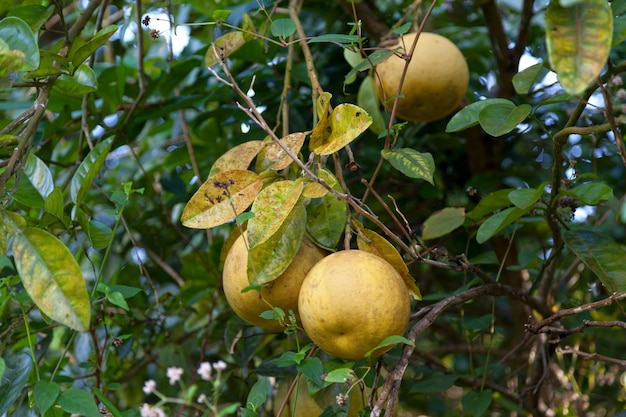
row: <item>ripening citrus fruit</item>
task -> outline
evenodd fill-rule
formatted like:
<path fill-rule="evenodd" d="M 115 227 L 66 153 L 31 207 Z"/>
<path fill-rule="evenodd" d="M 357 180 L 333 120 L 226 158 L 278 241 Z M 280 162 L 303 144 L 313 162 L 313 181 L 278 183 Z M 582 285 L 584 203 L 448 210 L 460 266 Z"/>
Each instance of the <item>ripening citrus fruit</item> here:
<path fill-rule="evenodd" d="M 264 286 L 261 291 L 252 290 L 243 293 L 240 291 L 249 285 L 247 273 L 248 251 L 242 235 L 240 236 L 231 247 L 225 260 L 223 274 L 223 287 L 227 301 L 236 314 L 247 322 L 269 331 L 282 331 L 283 329 L 278 321 L 266 319 L 259 317 L 261 313 L 274 307 L 280 307 L 287 315 L 290 309 L 295 312 L 297 318 L 298 304 L 298 296 L 301 284 L 312 267 L 325 256 L 325 253 L 306 238 L 303 239 L 299 250 L 294 259 L 282 275 Z"/>
<path fill-rule="evenodd" d="M 386 337 L 404 334 L 410 315 L 410 304 L 408 291 L 402 278 L 393 266 L 383 259 L 371 253 L 358 250 L 346 250 L 331 254 L 320 261 L 312 268 L 302 285 L 300 292 L 299 311 L 303 328 L 312 341 L 329 354 L 336 357 L 351 360 L 361 360 L 367 352 L 374 348 Z M 392 347 L 388 346 L 375 351 L 372 357 L 379 356 Z"/>
<path fill-rule="evenodd" d="M 450 114 L 458 107 L 466 92 L 469 81 L 469 72 L 467 64 L 463 55 L 453 42 L 443 36 L 433 33 L 421 32 L 405 77 L 400 94 L 404 96 L 398 99 L 396 115 L 404 120 L 420 122 L 428 122 L 440 119 Z M 408 53 L 415 37 L 415 32 L 403 36 L 403 41 L 398 44 L 407 50 L 401 49 L 394 55 L 376 66 L 376 70 L 380 78 L 378 93 L 381 102 L 386 102 L 391 111 L 391 99 L 398 95 L 398 90 L 406 60 L 396 55 Z"/>

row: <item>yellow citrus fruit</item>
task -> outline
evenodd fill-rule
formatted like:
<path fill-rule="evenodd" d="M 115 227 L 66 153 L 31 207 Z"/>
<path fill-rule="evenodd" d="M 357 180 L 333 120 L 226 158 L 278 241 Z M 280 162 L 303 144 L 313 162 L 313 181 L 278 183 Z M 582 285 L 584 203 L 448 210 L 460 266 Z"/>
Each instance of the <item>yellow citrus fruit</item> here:
<path fill-rule="evenodd" d="M 469 72 L 467 64 L 463 55 L 453 42 L 442 36 L 434 33 L 422 32 L 419 37 L 404 80 L 400 94 L 405 97 L 399 97 L 395 114 L 404 120 L 420 122 L 428 122 L 438 120 L 452 113 L 459 105 L 467 90 L 469 79 Z M 409 52 L 415 37 L 415 32 L 403 36 L 402 41 L 398 44 L 403 47 L 396 54 L 376 66 L 376 71 L 380 78 L 378 85 L 378 94 L 381 101 L 386 102 L 391 111 L 391 99 L 397 95 L 406 60 L 398 56 Z"/>
<path fill-rule="evenodd" d="M 299 311 L 303 328 L 312 341 L 328 354 L 340 358 L 351 360 L 362 360 L 367 352 L 374 348 L 386 337 L 405 333 L 410 314 L 410 304 L 408 290 L 400 275 L 393 266 L 383 259 L 371 253 L 358 250 L 346 250 L 331 254 L 320 261 L 310 271 L 301 287 L 299 302 Z M 375 351 L 372 357 L 379 356 L 392 347 L 388 346 Z"/>
<path fill-rule="evenodd" d="M 307 238 L 303 239 L 299 250 L 294 259 L 282 275 L 267 284 L 259 291 L 253 290 L 242 293 L 241 290 L 249 285 L 247 273 L 248 251 L 242 235 L 233 244 L 225 260 L 223 274 L 223 288 L 227 301 L 236 314 L 244 320 L 249 323 L 272 332 L 282 331 L 283 328 L 277 320 L 271 320 L 258 317 L 263 312 L 269 310 L 273 307 L 279 307 L 287 314 L 292 309 L 298 318 L 298 296 L 301 284 L 312 267 L 325 256 L 325 252 L 316 246 Z"/>

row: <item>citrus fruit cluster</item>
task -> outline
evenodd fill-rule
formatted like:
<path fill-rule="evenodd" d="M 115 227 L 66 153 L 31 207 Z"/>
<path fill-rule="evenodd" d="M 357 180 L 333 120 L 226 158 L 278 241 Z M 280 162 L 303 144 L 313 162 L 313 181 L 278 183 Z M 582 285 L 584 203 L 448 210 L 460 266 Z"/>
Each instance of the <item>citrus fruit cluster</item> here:
<path fill-rule="evenodd" d="M 224 265 L 223 286 L 227 300 L 236 314 L 249 323 L 270 331 L 285 330 L 279 321 L 258 317 L 261 313 L 274 307 L 279 307 L 286 312 L 293 310 L 298 323 L 314 343 L 331 356 L 351 360 L 362 360 L 370 350 L 372 359 L 390 350 L 392 345 L 376 348 L 380 342 L 391 335 L 403 335 L 409 320 L 410 312 L 409 292 L 401 276 L 394 267 L 381 257 L 361 250 L 344 250 L 328 255 L 305 237 L 296 256 L 284 273 L 261 289 L 242 292 L 249 284 L 247 272 L 248 250 L 243 235 L 238 238 L 228 252 Z"/>
<path fill-rule="evenodd" d="M 402 119 L 417 122 L 430 122 L 443 118 L 457 109 L 467 90 L 469 82 L 469 70 L 463 55 L 456 45 L 448 39 L 436 33 L 422 32 L 419 36 L 415 49 L 410 59 L 404 80 L 402 78 L 407 62 L 406 58 L 417 34 L 413 33 L 405 34 L 398 42 L 399 50 L 389 58 L 376 66 L 379 81 L 378 86 L 379 99 L 391 110 L 393 99 L 398 96 L 395 115 Z"/>

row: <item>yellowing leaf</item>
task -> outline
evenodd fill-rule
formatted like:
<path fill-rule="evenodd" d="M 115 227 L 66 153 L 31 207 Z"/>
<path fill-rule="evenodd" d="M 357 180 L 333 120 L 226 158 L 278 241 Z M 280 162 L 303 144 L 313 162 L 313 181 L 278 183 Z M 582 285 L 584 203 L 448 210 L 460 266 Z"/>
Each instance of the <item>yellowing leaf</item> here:
<path fill-rule="evenodd" d="M 310 147 L 312 151 L 319 155 L 329 155 L 340 150 L 354 140 L 372 124 L 372 117 L 363 109 L 353 104 L 345 103 L 336 107 L 328 117 L 324 125 L 324 129 L 314 129 L 320 134 L 311 137 Z"/>
<path fill-rule="evenodd" d="M 320 198 L 325 196 L 329 192 L 328 189 L 321 184 L 317 182 L 313 182 L 307 178 L 299 178 L 295 181 L 300 181 L 304 183 L 303 196 L 307 198 Z"/>
<path fill-rule="evenodd" d="M 77 331 L 87 331 L 90 323 L 90 302 L 83 275 L 75 259 L 67 247 L 54 236 L 43 230 L 35 228 L 26 228 L 15 236 L 13 243 L 13 249 L 17 269 L 24 287 L 31 298 L 42 312 L 54 320 Z"/>
<path fill-rule="evenodd" d="M 205 56 L 205 65 L 208 67 L 218 64 L 221 60 L 225 59 L 240 48 L 247 42 L 254 38 L 255 27 L 249 15 L 246 13 L 243 20 L 243 29 L 247 32 L 239 31 L 229 32 L 219 37 L 208 49 Z"/>
<path fill-rule="evenodd" d="M 433 176 L 435 168 L 434 159 L 430 153 L 422 153 L 410 148 L 403 148 L 395 150 L 382 150 L 381 154 L 383 158 L 390 162 L 392 166 L 410 178 L 423 179 L 432 184 L 434 184 Z"/>
<path fill-rule="evenodd" d="M 302 203 L 298 203 L 288 214 L 281 224 L 279 229 L 275 233 L 262 243 L 250 248 L 249 254 L 248 271 L 248 278 L 251 284 L 264 284 L 273 280 L 280 276 L 289 266 L 298 252 L 305 232 L 306 222 L 306 212 Z"/>
<path fill-rule="evenodd" d="M 278 171 L 288 167 L 293 161 L 292 159 L 279 144 L 272 140 L 271 142 L 267 143 L 260 156 L 267 162 L 260 168 Z M 304 143 L 306 133 L 299 132 L 288 135 L 278 140 L 282 144 L 294 154 L 298 155 Z"/>
<path fill-rule="evenodd" d="M 210 170 L 209 177 L 213 176 L 222 172 L 233 170 L 246 170 L 252 161 L 266 144 L 262 141 L 258 140 L 252 140 L 254 141 L 245 142 L 230 149 L 217 159 Z"/>
<path fill-rule="evenodd" d="M 547 48 L 552 68 L 558 75 L 559 82 L 568 93 L 574 95 L 581 94 L 596 78 L 600 74 L 608 59 L 612 41 L 613 23 L 613 17 L 610 5 L 606 0 L 587 0 L 574 4 L 569 7 L 563 7 L 558 0 L 552 0 L 545 14 L 547 26 L 546 31 Z"/>
<path fill-rule="evenodd" d="M 185 227 L 202 229 L 211 228 L 232 221 L 238 215 L 245 211 L 252 203 L 262 187 L 262 179 L 254 172 L 243 170 L 232 170 L 217 174 L 207 179 L 188 202 L 181 216 L 181 222 Z"/>
<path fill-rule="evenodd" d="M 421 293 L 413 278 L 410 274 L 407 266 L 399 253 L 391 243 L 374 231 L 364 228 L 357 220 L 353 219 L 353 225 L 357 233 L 357 245 L 360 250 L 372 253 L 384 259 L 395 268 L 402 277 L 406 285 L 409 292 L 414 299 L 418 300 L 422 299 Z"/>
<path fill-rule="evenodd" d="M 270 239 L 281 227 L 283 223 L 290 215 L 299 200 L 302 193 L 303 183 L 295 181 L 279 181 L 271 184 L 261 191 L 256 198 L 252 206 L 252 210 L 256 216 L 248 222 L 248 232 L 249 246 L 252 249 Z"/>

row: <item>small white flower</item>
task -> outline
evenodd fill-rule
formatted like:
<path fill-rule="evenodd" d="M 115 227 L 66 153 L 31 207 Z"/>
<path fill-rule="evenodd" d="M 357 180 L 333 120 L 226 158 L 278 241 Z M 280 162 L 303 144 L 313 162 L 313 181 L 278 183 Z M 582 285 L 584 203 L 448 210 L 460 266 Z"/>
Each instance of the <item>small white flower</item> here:
<path fill-rule="evenodd" d="M 210 380 L 211 376 L 212 370 L 211 364 L 208 362 L 202 362 L 197 372 L 201 377 L 202 379 L 207 381 Z"/>
<path fill-rule="evenodd" d="M 207 396 L 204 394 L 200 394 L 200 395 L 197 400 L 198 403 L 205 403 L 207 400 Z"/>
<path fill-rule="evenodd" d="M 156 383 L 154 380 L 150 379 L 150 380 L 145 381 L 144 386 L 142 389 L 145 394 L 148 395 L 154 392 L 156 388 Z"/>
<path fill-rule="evenodd" d="M 221 360 L 219 360 L 213 364 L 213 368 L 218 371 L 222 371 L 226 369 L 227 366 L 225 362 Z"/>
<path fill-rule="evenodd" d="M 169 380 L 170 385 L 174 385 L 175 383 L 179 381 L 184 371 L 182 368 L 176 367 L 169 367 L 167 370 L 166 376 L 170 379 Z"/>
<path fill-rule="evenodd" d="M 140 413 L 141 417 L 167 417 L 167 416 L 163 410 L 159 407 L 153 407 L 147 403 L 143 403 L 140 409 Z"/>

